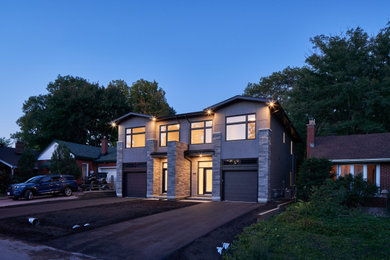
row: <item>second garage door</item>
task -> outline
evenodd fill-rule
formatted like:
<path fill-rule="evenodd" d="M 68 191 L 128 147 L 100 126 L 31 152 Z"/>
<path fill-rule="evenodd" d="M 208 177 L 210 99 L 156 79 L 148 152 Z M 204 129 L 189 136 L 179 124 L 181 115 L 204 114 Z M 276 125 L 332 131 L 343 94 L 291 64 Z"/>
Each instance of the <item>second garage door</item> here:
<path fill-rule="evenodd" d="M 258 181 L 257 176 L 257 171 L 225 171 L 224 174 L 223 190 L 224 192 L 224 200 L 231 201 L 240 201 L 257 202 L 257 185 Z"/>
<path fill-rule="evenodd" d="M 126 173 L 125 176 L 126 180 L 125 182 L 126 196 L 131 197 L 146 197 L 146 173 L 144 172 L 134 172 L 130 173 Z"/>

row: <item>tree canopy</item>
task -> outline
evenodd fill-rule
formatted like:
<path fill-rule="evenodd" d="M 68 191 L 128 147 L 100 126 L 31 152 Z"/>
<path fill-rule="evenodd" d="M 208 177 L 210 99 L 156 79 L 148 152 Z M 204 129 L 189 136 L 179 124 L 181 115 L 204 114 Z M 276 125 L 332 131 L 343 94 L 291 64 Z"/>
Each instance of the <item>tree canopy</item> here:
<path fill-rule="evenodd" d="M 293 68 L 288 67 L 283 70 L 261 78 L 259 83 L 249 83 L 244 92 L 245 95 L 270 98 L 280 101 L 301 136 L 305 136 L 305 126 L 310 118 L 315 118 L 317 123 L 317 135 L 340 134 L 354 134 L 390 131 L 390 22 L 385 28 L 381 29 L 377 35 L 371 37 L 361 28 L 350 29 L 344 34 L 333 36 L 320 35 L 311 39 L 314 53 L 306 58 L 305 66 Z"/>
<path fill-rule="evenodd" d="M 12 140 L 10 139 L 8 139 L 4 137 L 0 137 L 0 147 L 10 147 L 12 143 Z"/>
<path fill-rule="evenodd" d="M 114 144 L 117 137 L 117 130 L 111 127 L 109 123 L 113 120 L 131 111 L 160 116 L 174 113 L 174 111 L 168 104 L 165 97 L 165 92 L 158 86 L 157 82 L 150 82 L 142 79 L 129 86 L 124 80 L 115 80 L 110 82 L 107 87 L 94 83 L 80 77 L 66 76 L 59 75 L 55 81 L 48 84 L 46 94 L 30 97 L 23 105 L 24 115 L 18 119 L 17 123 L 20 127 L 21 131 L 13 135 L 13 138 L 23 140 L 27 146 L 41 151 L 45 147 L 54 139 L 98 146 L 105 135 Z"/>

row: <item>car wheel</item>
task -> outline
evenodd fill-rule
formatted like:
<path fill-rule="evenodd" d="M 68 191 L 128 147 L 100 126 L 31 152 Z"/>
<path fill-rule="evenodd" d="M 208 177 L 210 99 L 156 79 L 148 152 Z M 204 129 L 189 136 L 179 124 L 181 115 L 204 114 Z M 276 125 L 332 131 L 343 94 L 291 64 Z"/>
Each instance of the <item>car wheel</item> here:
<path fill-rule="evenodd" d="M 64 192 L 65 196 L 71 196 L 72 194 L 72 189 L 69 187 L 65 187 Z"/>
<path fill-rule="evenodd" d="M 27 190 L 25 193 L 25 197 L 28 201 L 29 200 L 33 199 L 33 192 L 31 190 Z"/>

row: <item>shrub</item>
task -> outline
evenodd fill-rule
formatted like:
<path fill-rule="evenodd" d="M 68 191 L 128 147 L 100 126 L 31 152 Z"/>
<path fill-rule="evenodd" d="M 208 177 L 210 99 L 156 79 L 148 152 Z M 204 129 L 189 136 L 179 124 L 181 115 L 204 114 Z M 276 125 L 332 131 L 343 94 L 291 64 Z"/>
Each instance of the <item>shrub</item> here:
<path fill-rule="evenodd" d="M 310 197 L 313 187 L 318 187 L 322 185 L 326 179 L 329 179 L 335 176 L 330 173 L 332 164 L 329 160 L 322 158 L 321 159 L 315 158 L 310 158 L 305 160 L 299 170 L 297 177 L 297 197 L 302 200 L 307 201 Z"/>
<path fill-rule="evenodd" d="M 52 174 L 66 174 L 73 175 L 76 179 L 81 175 L 80 170 L 75 159 L 71 156 L 71 152 L 65 145 L 61 144 L 59 144 L 57 148 L 54 152 L 51 159 L 50 166 L 50 170 Z"/>
<path fill-rule="evenodd" d="M 34 176 L 35 176 L 34 169 L 35 164 L 36 160 L 37 159 L 35 154 L 30 150 L 26 149 L 21 155 L 21 156 L 18 162 L 13 181 L 14 183 L 23 182 Z"/>
<path fill-rule="evenodd" d="M 8 186 L 12 183 L 12 179 L 10 174 L 6 172 L 4 172 L 0 170 L 0 192 L 1 194 L 5 193 L 6 190 Z"/>
<path fill-rule="evenodd" d="M 343 187 L 346 191 L 344 199 L 343 204 L 349 207 L 355 207 L 359 206 L 368 198 L 374 197 L 378 190 L 378 187 L 374 184 L 367 182 L 363 178 L 360 174 L 356 176 L 348 175 L 345 177 L 341 177 L 335 182 L 341 187 Z"/>

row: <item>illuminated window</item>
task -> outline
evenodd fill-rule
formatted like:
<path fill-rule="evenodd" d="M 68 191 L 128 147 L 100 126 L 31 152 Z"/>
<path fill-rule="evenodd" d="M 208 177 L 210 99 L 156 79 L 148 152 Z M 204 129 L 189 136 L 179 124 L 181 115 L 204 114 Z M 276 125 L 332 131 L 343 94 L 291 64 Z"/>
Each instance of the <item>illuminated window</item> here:
<path fill-rule="evenodd" d="M 180 128 L 180 124 L 173 124 L 171 125 L 161 125 L 160 128 L 160 146 L 167 146 L 167 142 L 172 141 L 179 141 L 179 136 L 180 136 L 179 132 Z"/>
<path fill-rule="evenodd" d="M 255 124 L 256 119 L 256 115 L 254 114 L 248 114 L 250 115 L 246 115 L 234 116 L 226 117 L 226 140 L 229 141 L 236 140 L 255 139 L 256 123 Z"/>
<path fill-rule="evenodd" d="M 135 127 L 133 128 L 127 128 L 126 131 L 126 148 L 130 148 L 145 147 L 145 127 Z"/>
<path fill-rule="evenodd" d="M 376 165 L 367 165 L 367 180 L 369 183 L 376 184 Z"/>
<path fill-rule="evenodd" d="M 351 170 L 351 166 L 349 165 L 340 165 L 340 176 L 344 177 L 348 176 L 347 175 L 352 173 Z"/>
<path fill-rule="evenodd" d="M 283 130 L 283 143 L 285 143 L 285 132 Z"/>
<path fill-rule="evenodd" d="M 200 161 L 202 162 L 198 162 L 198 168 L 199 172 L 198 179 L 198 194 L 200 195 L 207 194 L 211 194 L 212 192 L 212 162 Z"/>
<path fill-rule="evenodd" d="M 202 121 L 198 122 L 195 122 L 191 123 L 191 144 L 196 144 L 211 143 L 212 141 L 212 121 Z"/>
<path fill-rule="evenodd" d="M 291 141 L 290 144 L 290 154 L 293 155 L 293 141 Z"/>

